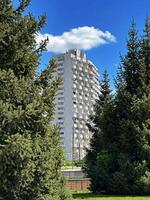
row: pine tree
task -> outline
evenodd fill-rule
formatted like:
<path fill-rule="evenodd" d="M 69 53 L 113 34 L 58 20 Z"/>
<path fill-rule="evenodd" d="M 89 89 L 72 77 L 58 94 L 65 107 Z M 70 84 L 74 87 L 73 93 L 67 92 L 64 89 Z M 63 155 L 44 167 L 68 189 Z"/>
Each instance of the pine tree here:
<path fill-rule="evenodd" d="M 97 104 L 97 109 L 93 118 L 95 122 L 93 130 L 93 137 L 91 141 L 91 149 L 88 151 L 85 164 L 85 169 L 91 179 L 91 190 L 94 192 L 99 192 L 109 194 L 127 194 L 134 195 L 132 194 L 149 195 L 150 193 L 150 96 L 149 69 L 150 64 L 149 61 L 149 49 L 150 45 L 149 34 L 149 30 L 150 24 L 148 19 L 146 19 L 145 27 L 143 36 L 139 38 L 136 30 L 135 23 L 132 23 L 129 33 L 129 38 L 127 42 L 127 52 L 125 56 L 121 58 L 121 65 L 116 80 L 116 93 L 115 98 L 104 106 L 103 101 L 99 100 L 99 104 Z"/>
<path fill-rule="evenodd" d="M 102 190 L 104 189 L 106 185 L 108 180 L 108 175 L 106 179 L 106 172 L 100 170 L 99 166 L 108 160 L 108 154 L 106 150 L 105 152 L 106 139 L 108 142 L 109 134 L 105 134 L 108 130 L 111 127 L 106 125 L 110 124 L 110 111 L 112 107 L 111 102 L 112 104 L 112 98 L 107 71 L 105 71 L 103 75 L 103 79 L 101 85 L 100 83 L 101 87 L 99 98 L 96 103 L 95 106 L 95 111 L 93 115 L 91 117 L 91 121 L 89 127 L 90 131 L 94 134 L 93 135 L 90 142 L 90 147 L 91 148 L 87 149 L 87 154 L 85 160 L 85 164 L 84 169 L 88 175 L 91 179 L 91 189 L 93 192 L 97 192 Z"/>
<path fill-rule="evenodd" d="M 140 42 L 140 47 L 141 65 L 144 66 L 145 70 L 145 74 L 144 81 L 145 81 L 143 93 L 141 99 L 138 95 L 133 97 L 133 105 L 132 107 L 134 119 L 136 125 L 136 129 L 140 136 L 140 140 L 139 138 L 140 144 L 139 146 L 140 150 L 140 154 L 141 162 L 144 163 L 145 169 L 144 167 L 143 173 L 140 178 L 138 182 L 143 193 L 150 194 L 150 132 L 150 82 L 150 74 L 149 76 L 150 70 L 150 21 L 148 17 L 147 17 L 145 21 L 145 27 L 143 32 L 144 32 Z"/>
<path fill-rule="evenodd" d="M 122 74 L 123 85 L 120 81 L 115 100 L 115 108 L 114 112 L 115 120 L 115 131 L 114 131 L 116 139 L 115 148 L 117 149 L 116 154 L 116 159 L 111 162 L 116 164 L 116 169 L 112 172 L 111 176 L 110 185 L 110 193 L 121 194 L 150 194 L 149 184 L 150 186 L 149 178 L 146 179 L 146 176 L 149 176 L 149 133 L 149 127 L 148 122 L 150 118 L 149 107 L 148 103 L 150 98 L 145 94 L 149 94 L 149 87 L 145 80 L 147 75 L 147 70 L 143 54 L 141 57 L 141 39 L 138 38 L 136 29 L 133 23 L 129 32 L 129 39 L 127 42 L 127 55 L 123 58 L 122 63 L 123 68 L 121 76 Z M 148 180 L 145 183 L 140 180 Z"/>
<path fill-rule="evenodd" d="M 23 200 L 27 199 L 36 200 L 50 200 L 55 199 L 60 200 L 64 200 L 69 198 L 65 192 L 63 179 L 61 176 L 62 148 L 60 142 L 59 131 L 58 127 L 52 125 L 51 121 L 52 121 L 54 113 L 54 102 L 56 93 L 60 82 L 59 78 L 52 79 L 52 71 L 56 68 L 56 64 L 54 60 L 50 61 L 46 69 L 41 74 L 37 75 L 36 71 L 39 65 L 41 53 L 46 49 L 46 41 L 41 42 L 40 46 L 38 48 L 35 37 L 38 31 L 42 28 L 45 23 L 45 17 L 42 16 L 38 22 L 31 13 L 25 15 L 24 11 L 31 1 L 27 0 L 21 0 L 18 8 L 15 8 L 11 0 L 0 0 L 0 164 L 0 198 L 4 200 Z"/>
<path fill-rule="evenodd" d="M 140 53 L 140 41 L 139 41 L 137 33 L 136 28 L 134 21 L 133 20 L 129 33 L 129 38 L 127 42 L 127 48 L 128 50 L 126 56 L 122 59 L 122 63 L 124 70 L 124 77 L 126 90 L 133 94 L 141 93 L 141 91 L 144 86 L 145 67 L 142 64 L 141 66 Z M 138 89 L 139 87 L 139 91 Z"/>
<path fill-rule="evenodd" d="M 149 86 L 150 82 L 150 21 L 148 17 L 147 17 L 145 21 L 145 27 L 143 33 L 144 31 L 144 33 L 141 39 L 141 58 L 142 58 L 145 65 L 146 71 L 146 75 L 145 80 L 146 84 L 148 84 Z"/>

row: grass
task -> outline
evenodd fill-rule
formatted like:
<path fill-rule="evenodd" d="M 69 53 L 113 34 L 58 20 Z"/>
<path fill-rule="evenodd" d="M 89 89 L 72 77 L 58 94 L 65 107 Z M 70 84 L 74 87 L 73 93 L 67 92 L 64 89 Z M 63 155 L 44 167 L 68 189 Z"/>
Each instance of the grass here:
<path fill-rule="evenodd" d="M 81 169 L 81 167 L 73 166 L 62 166 L 62 168 L 60 169 L 64 170 L 68 170 L 77 169 Z"/>
<path fill-rule="evenodd" d="M 96 195 L 89 193 L 74 193 L 73 195 L 73 199 L 80 200 L 150 200 L 150 196 L 144 196 L 146 197 L 138 196 L 111 196 L 107 195 L 109 196 L 105 195 Z"/>

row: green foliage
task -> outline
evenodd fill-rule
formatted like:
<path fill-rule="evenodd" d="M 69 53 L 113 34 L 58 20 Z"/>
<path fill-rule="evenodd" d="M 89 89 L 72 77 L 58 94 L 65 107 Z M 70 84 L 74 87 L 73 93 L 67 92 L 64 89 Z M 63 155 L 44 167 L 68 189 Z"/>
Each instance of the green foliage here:
<path fill-rule="evenodd" d="M 78 167 L 82 167 L 84 163 L 84 160 L 74 160 L 73 162 L 74 166 Z"/>
<path fill-rule="evenodd" d="M 71 167 L 69 168 L 78 167 L 82 167 L 84 163 L 84 160 L 65 160 L 63 164 L 64 168 L 67 167 L 65 168 L 69 167 L 67 168 Z"/>
<path fill-rule="evenodd" d="M 145 193 L 148 194 L 149 194 L 150 188 L 150 172 L 148 171 L 146 171 L 144 176 L 142 176 L 139 182 L 141 188 L 143 188 Z"/>
<path fill-rule="evenodd" d="M 143 195 L 141 194 L 150 195 L 149 181 L 150 163 L 150 84 L 149 80 L 150 60 L 150 23 L 147 17 L 145 24 L 144 32 L 143 36 L 139 37 L 136 30 L 135 23 L 133 22 L 129 31 L 129 38 L 127 42 L 127 52 L 125 56 L 121 57 L 121 65 L 116 80 L 116 94 L 114 99 L 107 101 L 108 98 L 100 98 L 104 97 L 103 92 L 103 86 L 102 89 L 101 94 L 96 106 L 96 111 L 93 117 L 94 127 L 91 127 L 93 134 L 91 141 L 91 147 L 87 152 L 87 154 L 84 168 L 91 180 L 91 191 L 110 194 L 136 194 Z M 106 99 L 103 103 L 102 99 Z M 109 99 L 112 96 L 108 95 Z"/>
<path fill-rule="evenodd" d="M 105 151 L 106 147 L 105 145 L 109 139 L 110 135 L 104 135 L 104 133 L 108 131 L 107 130 L 111 129 L 111 125 L 112 103 L 112 99 L 111 92 L 109 86 L 109 81 L 107 72 L 105 71 L 103 75 L 103 79 L 101 85 L 101 92 L 97 101 L 95 105 L 95 113 L 91 118 L 92 124 L 89 124 L 89 128 L 93 133 L 90 144 L 90 149 L 87 149 L 87 154 L 85 159 L 85 163 L 83 167 L 84 170 L 88 175 L 91 179 L 91 190 L 94 192 L 104 191 L 107 184 L 109 178 L 107 174 L 108 170 L 106 166 L 108 166 L 110 161 L 109 152 Z"/>
<path fill-rule="evenodd" d="M 63 166 L 72 166 L 73 165 L 73 161 L 71 160 L 64 160 Z"/>
<path fill-rule="evenodd" d="M 117 141 L 115 145 L 118 149 L 116 152 L 116 156 L 117 160 L 112 161 L 117 162 L 117 166 L 115 170 L 112 174 L 112 189 L 111 193 L 118 194 L 119 192 L 122 194 L 150 194 L 150 190 L 146 192 L 144 185 L 140 188 L 139 184 L 141 177 L 145 176 L 145 173 L 150 170 L 150 164 L 149 166 L 150 156 L 150 137 L 149 133 L 150 127 L 148 122 L 150 118 L 149 107 L 149 97 L 150 85 L 147 80 L 147 76 L 149 64 L 145 58 L 145 55 L 147 59 L 147 51 L 149 50 L 149 46 L 143 47 L 143 44 L 149 39 L 145 37 L 150 37 L 150 33 L 146 36 L 138 37 L 136 29 L 133 23 L 129 32 L 129 39 L 127 42 L 127 53 L 122 60 L 122 65 L 123 69 L 121 75 L 124 83 L 118 83 L 119 86 L 115 100 L 115 107 L 114 111 L 115 121 L 115 134 Z M 147 27 L 149 23 L 147 19 L 146 22 L 145 27 Z M 116 179 L 116 173 L 120 175 Z M 146 28 L 147 32 L 149 30 Z M 146 49 L 143 51 L 144 47 Z M 125 183 L 122 185 L 123 181 Z M 120 177 L 120 181 L 118 180 Z"/>
<path fill-rule="evenodd" d="M 41 53 L 45 50 L 47 41 L 43 41 L 38 47 L 35 38 L 37 33 L 43 26 L 45 22 L 45 17 L 42 16 L 38 22 L 31 13 L 25 15 L 24 11 L 31 1 L 27 0 L 21 0 L 18 9 L 13 6 L 12 1 L 6 0 L 0 0 L 0 85 L 0 164 L 0 198 L 4 200 L 23 200 L 27 199 L 36 200 L 53 200 L 51 199 L 61 200 L 70 199 L 64 188 L 65 183 L 61 175 L 61 167 L 63 156 L 60 138 L 59 128 L 51 124 L 53 118 L 55 107 L 55 96 L 60 82 L 59 78 L 53 79 L 52 72 L 57 67 L 54 60 L 50 61 L 46 69 L 42 71 L 38 76 L 36 72 L 39 65 Z"/>

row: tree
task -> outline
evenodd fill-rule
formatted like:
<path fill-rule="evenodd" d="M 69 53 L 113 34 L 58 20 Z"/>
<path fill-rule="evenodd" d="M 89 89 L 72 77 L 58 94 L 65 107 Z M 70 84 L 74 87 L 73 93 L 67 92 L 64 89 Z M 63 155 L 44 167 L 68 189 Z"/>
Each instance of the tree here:
<path fill-rule="evenodd" d="M 143 33 L 144 31 L 144 33 L 141 39 L 141 49 L 140 54 L 141 52 L 141 58 L 142 58 L 145 65 L 146 75 L 145 80 L 146 84 L 148 84 L 149 86 L 150 82 L 150 55 L 149 57 L 150 53 L 150 21 L 148 17 L 147 17 L 145 21 L 145 27 Z"/>
<path fill-rule="evenodd" d="M 53 118 L 55 106 L 55 96 L 60 82 L 59 78 L 53 79 L 52 74 L 53 71 L 56 67 L 56 63 L 52 59 L 45 70 L 43 70 L 38 76 L 36 71 L 39 65 L 41 53 L 46 49 L 46 41 L 42 41 L 40 45 L 37 47 L 36 37 L 37 32 L 42 28 L 45 23 L 45 18 L 43 15 L 38 22 L 31 13 L 25 15 L 24 10 L 29 6 L 30 2 L 29 0 L 21 0 L 18 8 L 14 7 L 11 0 L 0 0 L 0 89 L 0 164 L 0 199 L 23 200 L 27 199 L 38 200 L 46 200 L 53 199 L 64 200 L 69 198 L 65 192 L 63 179 L 60 172 L 63 155 L 61 146 L 58 127 L 54 126 L 51 122 Z"/>
<path fill-rule="evenodd" d="M 142 92 L 142 88 L 144 87 L 145 75 L 145 67 L 141 61 L 140 52 L 140 41 L 139 41 L 137 33 L 136 28 L 134 21 L 133 20 L 129 33 L 129 38 L 127 42 L 127 54 L 122 59 L 122 63 L 124 70 L 124 79 L 126 90 L 130 92 L 132 94 L 138 94 Z"/>
<path fill-rule="evenodd" d="M 90 130 L 93 134 L 90 143 L 90 147 L 91 148 L 87 149 L 87 154 L 85 160 L 85 164 L 84 169 L 88 175 L 91 179 L 91 189 L 93 192 L 97 192 L 103 190 L 104 190 L 105 187 L 108 180 L 108 176 L 105 174 L 107 174 L 104 169 L 102 172 L 102 165 L 101 168 L 99 167 L 101 164 L 105 165 L 109 163 L 108 153 L 105 146 L 108 140 L 109 136 L 109 134 L 105 134 L 110 127 L 106 126 L 109 124 L 110 126 L 111 114 L 112 102 L 112 98 L 107 71 L 105 71 L 103 75 L 103 79 L 101 84 L 101 88 L 99 98 L 95 104 L 95 108 L 94 115 L 91 116 L 91 121 L 89 125 L 88 125 Z"/>
<path fill-rule="evenodd" d="M 104 106 L 103 102 L 99 101 L 100 112 L 99 113 L 98 108 L 93 117 L 95 121 L 91 143 L 91 149 L 88 151 L 85 164 L 85 168 L 91 180 L 91 190 L 94 192 L 104 192 L 108 194 L 120 194 L 124 195 L 127 194 L 134 195 L 132 194 L 149 195 L 150 193 L 150 118 L 150 92 L 149 71 L 150 62 L 149 64 L 150 32 L 150 23 L 148 18 L 146 20 L 143 37 L 139 37 L 136 30 L 135 23 L 133 22 L 129 31 L 129 38 L 127 42 L 127 52 L 125 56 L 121 57 L 121 63 L 116 80 L 116 93 L 114 98 L 108 103 Z M 91 170 L 92 166 L 92 161 L 94 166 L 93 170 Z M 107 110 L 107 112 L 103 111 Z"/>
<path fill-rule="evenodd" d="M 123 57 L 122 62 L 122 68 L 121 72 L 122 82 L 117 83 L 117 92 L 114 104 L 115 106 L 114 110 L 115 128 L 114 135 L 115 133 L 116 140 L 114 144 L 116 151 L 116 159 L 112 160 L 112 164 L 116 162 L 116 167 L 111 176 L 110 184 L 110 188 L 109 192 L 116 194 L 150 194 L 150 190 L 146 190 L 143 188 L 148 188 L 149 182 L 141 183 L 142 177 L 146 177 L 149 173 L 150 168 L 149 167 L 150 150 L 149 135 L 149 122 L 150 117 L 149 108 L 149 85 L 146 79 L 148 71 L 146 66 L 148 66 L 147 60 L 143 57 L 145 56 L 142 49 L 143 48 L 141 44 L 145 43 L 142 38 L 138 38 L 136 29 L 133 23 L 129 32 L 129 39 L 127 42 L 127 54 Z M 112 153 L 114 151 L 112 148 Z"/>

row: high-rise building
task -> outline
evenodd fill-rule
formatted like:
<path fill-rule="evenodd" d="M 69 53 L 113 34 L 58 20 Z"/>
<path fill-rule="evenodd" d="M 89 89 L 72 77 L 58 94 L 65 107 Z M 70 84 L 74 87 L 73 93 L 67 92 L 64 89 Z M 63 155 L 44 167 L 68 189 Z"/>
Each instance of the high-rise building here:
<path fill-rule="evenodd" d="M 56 100 L 56 113 L 54 123 L 60 125 L 61 131 L 61 135 L 62 141 L 64 145 L 66 158 L 71 160 L 74 159 L 82 159 L 85 155 L 85 148 L 89 146 L 89 141 L 91 137 L 91 133 L 88 129 L 87 124 L 89 117 L 89 115 L 93 113 L 93 105 L 98 97 L 100 91 L 99 78 L 99 74 L 97 69 L 95 65 L 91 61 L 87 59 L 85 54 L 79 50 L 70 50 L 63 54 L 56 56 L 55 58 L 57 62 L 58 66 L 53 76 L 62 76 L 62 83 L 59 88 L 58 94 Z"/>

